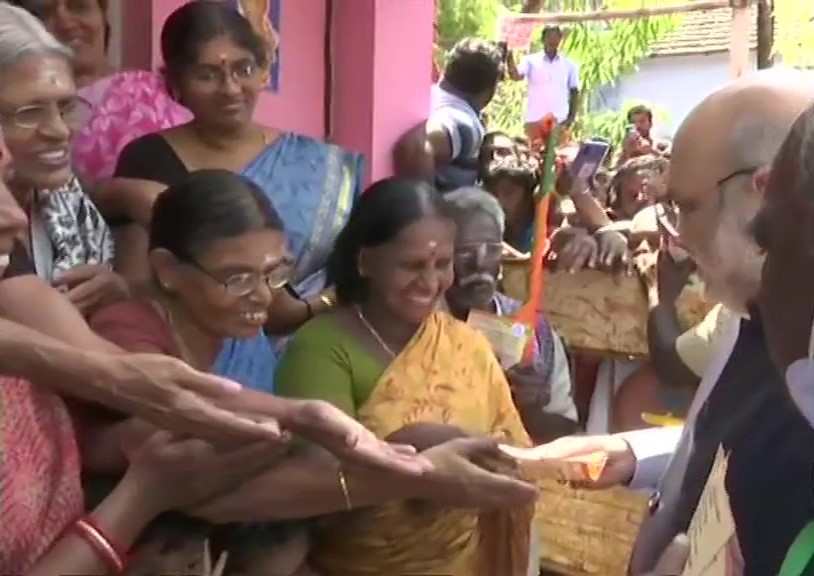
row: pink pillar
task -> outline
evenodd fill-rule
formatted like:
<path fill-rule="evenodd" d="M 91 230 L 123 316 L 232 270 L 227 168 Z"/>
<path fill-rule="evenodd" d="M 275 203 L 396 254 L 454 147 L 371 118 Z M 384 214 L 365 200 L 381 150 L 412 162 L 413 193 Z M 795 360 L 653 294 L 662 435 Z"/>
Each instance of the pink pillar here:
<path fill-rule="evenodd" d="M 379 179 L 392 174 L 392 146 L 403 132 L 425 119 L 428 111 L 432 69 L 434 0 L 334 0 L 333 17 L 333 49 L 332 124 L 331 139 L 336 143 L 366 155 L 371 180 Z"/>

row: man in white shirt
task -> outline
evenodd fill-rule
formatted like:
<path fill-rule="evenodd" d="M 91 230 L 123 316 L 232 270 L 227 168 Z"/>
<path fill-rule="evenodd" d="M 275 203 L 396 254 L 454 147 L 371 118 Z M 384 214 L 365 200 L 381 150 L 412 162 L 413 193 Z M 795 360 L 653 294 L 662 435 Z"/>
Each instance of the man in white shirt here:
<path fill-rule="evenodd" d="M 563 38 L 563 31 L 558 27 L 546 27 L 542 34 L 544 50 L 524 56 L 518 65 L 511 53 L 507 53 L 507 75 L 513 80 L 527 79 L 528 89 L 526 116 L 526 132 L 530 135 L 535 125 L 549 114 L 553 115 L 559 123 L 571 126 L 577 114 L 579 91 L 579 69 L 575 63 L 558 52 Z"/>

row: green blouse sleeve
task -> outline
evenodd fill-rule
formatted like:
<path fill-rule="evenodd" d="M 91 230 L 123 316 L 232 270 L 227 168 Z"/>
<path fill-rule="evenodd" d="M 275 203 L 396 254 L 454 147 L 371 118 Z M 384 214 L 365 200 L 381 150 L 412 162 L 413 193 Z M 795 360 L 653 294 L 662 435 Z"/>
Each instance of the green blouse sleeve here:
<path fill-rule="evenodd" d="M 353 386 L 353 373 L 349 357 L 343 345 L 338 329 L 330 318 L 319 317 L 306 324 L 294 335 L 277 367 L 275 382 L 275 393 L 281 396 L 305 399 L 317 399 L 329 402 L 346 413 L 355 417 L 356 413 Z"/>

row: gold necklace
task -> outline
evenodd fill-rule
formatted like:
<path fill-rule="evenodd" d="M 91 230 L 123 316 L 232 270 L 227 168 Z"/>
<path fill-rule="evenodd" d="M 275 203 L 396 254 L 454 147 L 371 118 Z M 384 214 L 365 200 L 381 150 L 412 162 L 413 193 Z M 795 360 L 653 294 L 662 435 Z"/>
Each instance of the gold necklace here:
<path fill-rule="evenodd" d="M 384 340 L 378 332 L 366 318 L 363 313 L 360 307 L 356 304 L 355 308 L 356 314 L 360 321 L 370 333 L 382 348 L 386 352 L 394 359 L 397 355 L 392 349 Z"/>
<path fill-rule="evenodd" d="M 190 348 L 186 344 L 181 335 L 170 305 L 163 306 L 165 312 L 168 325 L 170 329 L 171 335 L 180 356 L 180 359 L 190 366 L 194 367 L 194 356 Z"/>

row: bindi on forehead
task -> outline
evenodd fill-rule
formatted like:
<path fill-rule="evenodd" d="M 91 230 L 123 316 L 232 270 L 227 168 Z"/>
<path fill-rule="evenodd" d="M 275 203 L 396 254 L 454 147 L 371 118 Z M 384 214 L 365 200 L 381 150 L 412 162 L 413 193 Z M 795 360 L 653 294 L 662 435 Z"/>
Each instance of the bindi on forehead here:
<path fill-rule="evenodd" d="M 33 102 L 41 102 L 53 100 L 60 100 L 71 97 L 75 94 L 76 88 L 72 73 L 66 61 L 60 57 L 36 55 L 22 60 L 6 69 L 0 84 L 0 99 L 14 106 L 24 105 Z"/>

